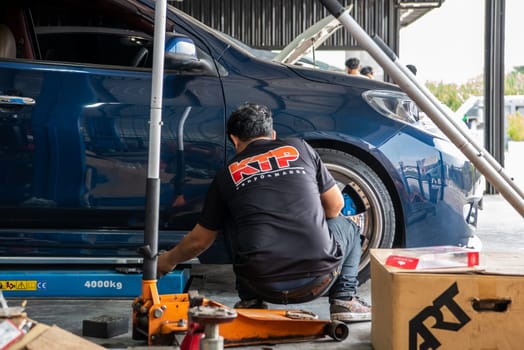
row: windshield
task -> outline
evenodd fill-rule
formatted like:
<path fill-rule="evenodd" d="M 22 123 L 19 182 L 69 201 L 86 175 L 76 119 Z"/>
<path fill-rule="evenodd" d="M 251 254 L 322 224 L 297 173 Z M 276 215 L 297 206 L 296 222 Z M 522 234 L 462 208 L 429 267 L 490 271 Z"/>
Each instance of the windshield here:
<path fill-rule="evenodd" d="M 231 41 L 235 43 L 238 47 L 240 47 L 247 52 L 256 57 L 268 60 L 272 60 L 277 54 L 277 53 L 269 50 L 257 49 L 253 48 L 237 39 L 230 36 L 230 35 L 223 33 L 220 34 L 226 37 Z"/>
<path fill-rule="evenodd" d="M 286 62 L 282 62 L 279 58 L 284 50 L 288 51 L 288 52 L 293 50 L 285 50 L 289 47 L 287 47 L 280 52 L 273 51 L 253 48 L 230 36 L 224 33 L 220 33 L 224 36 L 228 37 L 230 41 L 234 42 L 240 47 L 242 47 L 245 51 L 258 58 L 270 61 L 283 63 L 284 64 L 289 64 Z M 291 64 L 293 65 L 305 67 L 316 68 L 323 70 L 343 72 L 344 70 L 321 61 L 315 59 L 315 50 L 313 47 L 313 51 L 303 55 L 298 56 L 301 57 Z"/>

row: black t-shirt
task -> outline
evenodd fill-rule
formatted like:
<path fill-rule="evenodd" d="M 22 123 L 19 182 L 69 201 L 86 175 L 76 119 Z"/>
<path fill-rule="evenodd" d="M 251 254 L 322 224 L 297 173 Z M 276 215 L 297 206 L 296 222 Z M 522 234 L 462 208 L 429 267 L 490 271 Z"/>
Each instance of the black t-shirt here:
<path fill-rule="evenodd" d="M 232 239 L 235 251 L 235 271 L 244 278 L 262 281 L 273 281 L 295 279 L 321 275 L 333 270 L 340 262 L 341 257 L 335 241 L 328 229 L 319 195 L 335 185 L 335 181 L 322 162 L 319 156 L 307 143 L 299 139 L 282 139 L 272 140 L 260 139 L 252 142 L 231 160 L 225 168 L 216 175 L 209 189 L 199 223 L 210 230 L 222 230 L 227 220 L 231 220 L 233 226 Z"/>

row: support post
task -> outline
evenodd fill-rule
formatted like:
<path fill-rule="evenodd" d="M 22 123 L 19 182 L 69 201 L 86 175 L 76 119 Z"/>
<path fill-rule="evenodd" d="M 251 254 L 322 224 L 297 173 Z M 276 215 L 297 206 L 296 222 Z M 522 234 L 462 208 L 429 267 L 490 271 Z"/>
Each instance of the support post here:
<path fill-rule="evenodd" d="M 504 45 L 505 37 L 504 33 L 505 19 L 505 0 L 485 0 L 485 32 L 484 83 L 485 149 L 504 167 L 505 140 L 506 126 L 504 111 Z M 486 192 L 490 194 L 498 193 L 492 184 L 488 182 Z"/>

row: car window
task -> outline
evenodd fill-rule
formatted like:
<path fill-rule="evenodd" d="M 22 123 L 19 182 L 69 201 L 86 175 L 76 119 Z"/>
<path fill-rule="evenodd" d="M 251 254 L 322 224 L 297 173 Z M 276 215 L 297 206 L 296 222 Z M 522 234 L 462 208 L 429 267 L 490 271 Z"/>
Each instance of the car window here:
<path fill-rule="evenodd" d="M 153 39 L 147 33 L 119 29 L 99 27 L 35 27 L 42 59 L 47 60 L 94 64 L 139 67 L 152 67 L 152 56 L 151 51 Z"/>
<path fill-rule="evenodd" d="M 113 65 L 131 67 L 151 67 L 152 57 L 152 37 L 153 27 L 152 23 L 142 16 L 136 16 L 137 8 L 128 3 L 125 5 L 114 2 L 105 2 L 101 1 L 70 3 L 53 0 L 49 2 L 34 2 L 30 9 L 38 44 L 39 58 L 43 60 L 68 62 L 86 64 Z"/>
<path fill-rule="evenodd" d="M 153 59 L 153 10 L 145 7 L 140 9 L 141 16 L 136 15 L 136 9 L 107 7 L 116 3 L 99 1 L 98 5 L 86 2 L 80 2 L 75 5 L 84 7 L 75 11 L 61 9 L 56 6 L 45 6 L 38 2 L 31 10 L 35 26 L 35 32 L 38 42 L 41 60 L 89 64 L 145 68 L 151 68 Z M 211 56 L 203 49 L 204 45 L 196 38 L 192 38 L 196 45 L 197 57 L 212 62 Z M 173 27 L 172 23 L 168 23 L 167 28 Z M 130 11 L 127 15 L 124 11 Z"/>

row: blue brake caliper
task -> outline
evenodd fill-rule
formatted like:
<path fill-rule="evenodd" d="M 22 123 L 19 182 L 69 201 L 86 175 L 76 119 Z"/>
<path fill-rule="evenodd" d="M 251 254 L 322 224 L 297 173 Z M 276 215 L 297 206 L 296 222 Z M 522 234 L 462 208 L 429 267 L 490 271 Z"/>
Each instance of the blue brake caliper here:
<path fill-rule="evenodd" d="M 356 214 L 356 206 L 354 202 L 350 196 L 348 194 L 344 193 L 343 194 L 344 202 L 344 206 L 341 211 L 344 216 L 351 216 Z"/>

